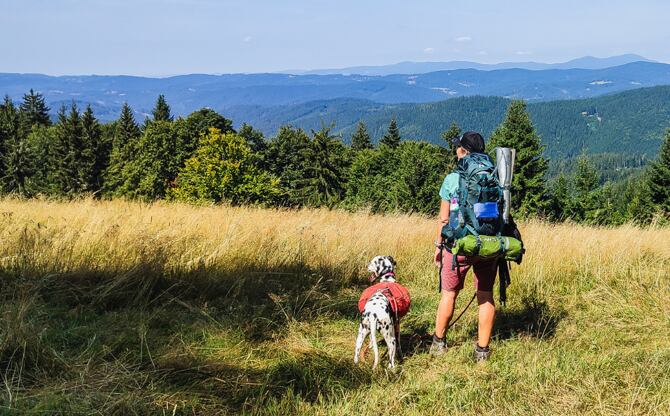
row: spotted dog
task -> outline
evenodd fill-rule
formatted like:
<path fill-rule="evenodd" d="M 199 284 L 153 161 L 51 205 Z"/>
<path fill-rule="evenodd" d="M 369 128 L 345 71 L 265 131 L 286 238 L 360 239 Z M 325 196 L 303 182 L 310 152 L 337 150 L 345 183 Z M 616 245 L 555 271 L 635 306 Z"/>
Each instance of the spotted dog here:
<path fill-rule="evenodd" d="M 395 369 L 395 360 L 396 354 L 401 355 L 399 340 L 399 320 L 397 312 L 392 307 L 393 298 L 389 298 L 388 284 L 403 288 L 395 282 L 395 271 L 396 261 L 390 256 L 375 256 L 367 267 L 371 275 L 370 281 L 373 282 L 379 278 L 381 282 L 368 290 L 374 290 L 374 294 L 369 297 L 362 308 L 362 312 L 355 349 L 354 362 L 358 363 L 359 359 L 364 359 L 361 352 L 365 339 L 370 334 L 370 344 L 368 348 L 372 346 L 374 353 L 374 361 L 373 368 L 377 367 L 379 360 L 379 354 L 376 335 L 377 330 L 381 333 L 387 345 L 390 363 L 388 368 Z M 360 302 L 365 301 L 363 296 Z"/>

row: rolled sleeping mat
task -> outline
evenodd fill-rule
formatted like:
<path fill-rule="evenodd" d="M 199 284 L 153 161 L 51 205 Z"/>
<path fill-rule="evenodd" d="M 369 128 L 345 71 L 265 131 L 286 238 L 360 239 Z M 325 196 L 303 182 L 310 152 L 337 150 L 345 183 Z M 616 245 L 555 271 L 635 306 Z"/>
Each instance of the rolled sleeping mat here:
<path fill-rule="evenodd" d="M 510 212 L 511 208 L 511 192 L 510 192 L 512 181 L 516 149 L 510 148 L 499 147 L 495 149 L 496 153 L 496 161 L 498 178 L 503 190 L 503 198 L 504 202 L 503 211 L 503 219 L 506 224 L 509 223 Z"/>

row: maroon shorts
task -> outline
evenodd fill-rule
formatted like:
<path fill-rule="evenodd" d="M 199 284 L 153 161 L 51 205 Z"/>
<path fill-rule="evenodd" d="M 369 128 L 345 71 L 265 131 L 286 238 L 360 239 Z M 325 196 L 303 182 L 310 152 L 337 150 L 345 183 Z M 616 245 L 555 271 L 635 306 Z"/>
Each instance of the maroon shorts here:
<path fill-rule="evenodd" d="M 459 291 L 463 289 L 465 277 L 471 266 L 474 271 L 474 281 L 476 290 L 490 292 L 493 288 L 497 272 L 497 260 L 483 259 L 475 257 L 470 257 L 458 256 L 458 262 L 459 266 L 452 271 L 452 265 L 453 255 L 446 249 L 442 251 L 443 259 L 443 263 L 441 275 L 441 286 L 442 290 L 453 291 Z"/>

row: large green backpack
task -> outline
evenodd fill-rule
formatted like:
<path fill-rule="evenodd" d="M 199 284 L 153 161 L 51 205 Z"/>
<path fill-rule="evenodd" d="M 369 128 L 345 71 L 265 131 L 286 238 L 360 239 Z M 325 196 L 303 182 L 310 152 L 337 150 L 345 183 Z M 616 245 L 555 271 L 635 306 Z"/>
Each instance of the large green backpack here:
<path fill-rule="evenodd" d="M 449 242 L 469 235 L 480 236 L 478 235 L 497 236 L 501 234 L 504 224 L 501 213 L 503 205 L 503 193 L 497 175 L 495 165 L 488 155 L 481 153 L 472 153 L 459 160 L 456 171 L 459 175 L 458 214 L 458 225 L 454 230 L 447 224 L 442 231 L 442 236 Z"/>

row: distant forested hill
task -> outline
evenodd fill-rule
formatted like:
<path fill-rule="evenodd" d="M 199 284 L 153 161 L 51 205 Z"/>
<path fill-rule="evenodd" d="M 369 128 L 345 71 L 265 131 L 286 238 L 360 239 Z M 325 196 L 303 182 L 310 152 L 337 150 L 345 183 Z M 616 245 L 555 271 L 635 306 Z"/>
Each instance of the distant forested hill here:
<path fill-rule="evenodd" d="M 62 104 L 68 105 L 74 100 L 82 109 L 88 104 L 93 105 L 97 117 L 104 121 L 116 119 L 125 101 L 135 110 L 135 117 L 141 120 L 148 116 L 157 95 L 164 95 L 175 114 L 184 116 L 203 107 L 208 107 L 218 111 L 231 106 L 250 105 L 270 106 L 281 105 L 294 105 L 318 100 L 351 99 L 368 100 L 386 104 L 435 102 L 451 98 L 470 96 L 494 96 L 523 99 L 533 102 L 561 99 L 589 98 L 626 90 L 670 84 L 670 65 L 650 62 L 634 62 L 614 67 L 595 69 L 555 69 L 543 70 L 509 69 L 484 71 L 473 69 L 460 69 L 409 75 L 387 75 L 383 76 L 351 75 L 236 74 L 214 75 L 195 74 L 161 78 L 121 76 L 50 76 L 35 74 L 0 74 L 0 92 L 18 102 L 29 89 L 42 93 L 54 116 Z"/>
<path fill-rule="evenodd" d="M 670 86 L 663 86 L 633 90 L 594 98 L 575 100 L 565 100 L 528 104 L 532 119 L 547 148 L 545 153 L 551 158 L 564 158 L 579 155 L 583 150 L 591 154 L 605 153 L 654 156 L 658 150 L 664 130 L 670 127 Z M 435 143 L 442 143 L 441 134 L 455 121 L 462 129 L 482 131 L 487 138 L 503 119 L 509 100 L 504 98 L 475 96 L 459 98 L 434 103 L 418 104 L 380 104 L 362 100 L 342 99 L 304 103 L 292 106 L 237 106 L 226 108 L 224 114 L 239 123 L 246 122 L 272 136 L 281 125 L 287 124 L 308 129 L 318 129 L 324 124 L 335 123 L 335 131 L 348 141 L 358 120 L 365 122 L 373 139 L 378 140 L 382 137 L 390 120 L 395 117 L 405 139 L 420 139 Z"/>

